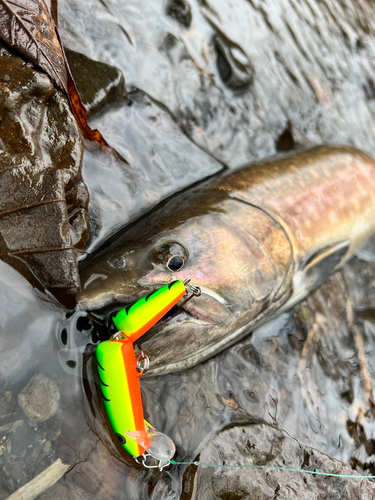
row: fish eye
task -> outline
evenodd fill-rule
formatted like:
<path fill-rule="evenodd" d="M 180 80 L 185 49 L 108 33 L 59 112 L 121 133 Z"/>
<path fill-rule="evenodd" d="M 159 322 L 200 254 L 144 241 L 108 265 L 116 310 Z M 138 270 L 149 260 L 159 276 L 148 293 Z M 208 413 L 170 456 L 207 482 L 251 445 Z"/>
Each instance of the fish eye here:
<path fill-rule="evenodd" d="M 111 266 L 112 267 L 116 269 L 122 269 L 126 267 L 126 260 L 124 257 L 120 256 L 121 257 L 112 257 L 108 262 Z"/>
<path fill-rule="evenodd" d="M 168 260 L 167 265 L 168 269 L 173 272 L 175 272 L 179 271 L 183 267 L 185 263 L 185 259 L 182 256 L 178 255 L 174 255 Z"/>
<path fill-rule="evenodd" d="M 176 272 L 182 269 L 185 265 L 187 261 L 189 255 L 188 251 L 185 246 L 178 242 L 174 241 L 162 241 L 161 243 L 153 248 L 150 255 L 151 261 L 158 265 L 164 265 L 168 270 L 172 272 Z"/>

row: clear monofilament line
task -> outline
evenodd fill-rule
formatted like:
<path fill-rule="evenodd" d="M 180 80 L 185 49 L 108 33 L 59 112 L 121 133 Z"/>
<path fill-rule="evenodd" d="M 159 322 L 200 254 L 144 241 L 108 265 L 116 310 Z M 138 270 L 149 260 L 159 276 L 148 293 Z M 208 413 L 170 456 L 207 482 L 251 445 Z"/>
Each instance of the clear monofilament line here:
<path fill-rule="evenodd" d="M 206 467 L 221 468 L 236 468 L 241 469 L 245 468 L 262 469 L 284 471 L 317 475 L 332 477 L 348 478 L 359 479 L 375 479 L 375 476 L 370 476 L 372 475 L 365 476 L 357 474 L 356 475 L 346 474 L 340 474 L 317 471 L 284 467 L 255 465 L 250 464 L 240 465 L 231 465 L 211 464 L 197 461 L 189 462 L 178 462 L 174 460 L 170 460 L 168 465 L 193 465 Z"/>

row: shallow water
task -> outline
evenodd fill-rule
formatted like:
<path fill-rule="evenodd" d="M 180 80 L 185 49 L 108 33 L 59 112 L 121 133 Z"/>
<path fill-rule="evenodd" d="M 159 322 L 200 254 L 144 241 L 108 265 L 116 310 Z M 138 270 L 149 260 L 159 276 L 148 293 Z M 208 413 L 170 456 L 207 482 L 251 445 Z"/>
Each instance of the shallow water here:
<path fill-rule="evenodd" d="M 160 377 L 142 379 L 141 384 L 146 419 L 173 439 L 177 448 L 176 460 L 195 460 L 211 438 L 221 430 L 231 426 L 265 422 L 282 430 L 302 444 L 309 445 L 347 463 L 366 462 L 371 471 L 373 434 L 372 416 L 363 414 L 370 408 L 364 388 L 353 339 L 345 319 L 345 305 L 349 296 L 347 286 L 357 311 L 356 320 L 362 334 L 370 368 L 374 365 L 375 340 L 373 335 L 375 324 L 370 312 L 375 310 L 374 292 L 369 293 L 366 284 L 375 278 L 371 264 L 354 257 L 341 273 L 337 273 L 305 302 L 294 310 L 257 329 L 248 338 L 214 358 L 187 371 Z M 172 467 L 164 472 L 140 470 L 111 438 L 97 390 L 96 368 L 93 359 L 92 327 L 82 312 L 67 315 L 60 309 L 44 301 L 27 283 L 5 264 L 1 263 L 0 293 L 8 318 L 2 319 L 0 343 L 2 375 L 0 429 L 8 423 L 23 421 L 13 432 L 2 431 L 0 484 L 5 492 L 10 492 L 43 470 L 57 457 L 74 466 L 59 483 L 46 492 L 42 498 L 66 498 L 69 490 L 69 498 L 142 498 L 179 498 L 184 488 L 183 475 L 186 467 Z M 42 374 L 56 382 L 60 392 L 59 406 L 56 414 L 45 422 L 33 423 L 26 417 L 17 403 L 17 396 L 34 374 Z M 374 256 L 375 239 L 364 250 Z M 353 282 L 353 273 L 362 286 L 358 289 Z M 359 310 L 359 305 L 364 306 L 365 312 Z M 365 303 L 361 294 L 367 295 Z"/>
<path fill-rule="evenodd" d="M 346 12 L 341 3 L 283 1 L 273 10 L 270 2 L 241 1 L 229 10 L 230 2 L 190 2 L 191 24 L 187 13 L 180 23 L 168 13 L 164 2 L 111 2 L 62 0 L 59 4 L 61 37 L 67 46 L 122 69 L 130 92 L 130 101 L 91 120 L 132 166 L 126 169 L 109 156 L 87 148 L 82 172 L 90 191 L 91 251 L 122 225 L 174 192 L 222 169 L 222 161 L 232 167 L 299 145 L 337 142 L 356 145 L 375 154 L 373 77 L 374 29 L 366 12 L 366 2 L 359 2 L 360 17 Z M 141 381 L 146 418 L 159 430 L 169 435 L 177 445 L 176 460 L 194 460 L 214 434 L 229 426 L 265 422 L 285 431 L 298 441 L 371 473 L 374 447 L 373 421 L 353 338 L 345 313 L 348 297 L 354 302 L 355 320 L 363 339 L 371 376 L 374 381 L 375 281 L 375 239 L 305 302 L 220 355 L 188 371 Z M 63 479 L 42 495 L 41 499 L 166 499 L 191 498 L 184 474 L 186 467 L 173 467 L 162 473 L 140 469 L 112 441 L 97 391 L 95 367 L 91 361 L 97 336 L 82 312 L 71 314 L 47 301 L 0 260 L 0 295 L 3 313 L 0 322 L 0 497 L 5 497 L 50 465 L 58 457 L 73 466 Z M 17 397 L 32 377 L 41 373 L 56 383 L 60 394 L 57 413 L 43 422 L 33 423 L 18 405 Z"/>
<path fill-rule="evenodd" d="M 332 143 L 356 146 L 371 154 L 375 155 L 374 42 L 375 29 L 371 7 L 366 0 L 357 1 L 355 7 L 349 2 L 302 0 L 259 1 L 241 0 L 234 2 L 190 0 L 149 1 L 145 0 L 88 0 L 83 3 L 75 0 L 60 0 L 59 5 L 59 30 L 64 45 L 91 58 L 116 67 L 124 73 L 127 91 L 136 92 L 129 97 L 133 106 L 124 105 L 115 110 L 110 109 L 89 121 L 92 125 L 101 129 L 108 142 L 116 147 L 132 167 L 125 170 L 110 157 L 85 152 L 83 173 L 90 190 L 90 216 L 95 237 L 91 242 L 90 250 L 103 242 L 106 235 L 172 193 L 219 170 L 223 163 L 232 168 L 293 148 Z"/>

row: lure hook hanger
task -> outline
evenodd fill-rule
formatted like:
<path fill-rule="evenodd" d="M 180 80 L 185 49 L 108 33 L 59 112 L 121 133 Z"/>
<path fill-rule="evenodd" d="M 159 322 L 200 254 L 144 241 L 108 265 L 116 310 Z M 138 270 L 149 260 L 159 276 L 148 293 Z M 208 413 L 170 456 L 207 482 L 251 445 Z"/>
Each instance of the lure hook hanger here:
<path fill-rule="evenodd" d="M 148 370 L 150 365 L 150 361 L 149 357 L 145 354 L 141 347 L 141 345 L 137 342 L 139 353 L 137 360 L 136 368 L 140 375 L 144 375 Z"/>
<path fill-rule="evenodd" d="M 200 287 L 191 283 L 191 278 L 186 278 L 183 283 L 185 287 L 190 289 L 192 291 L 193 295 L 199 297 L 201 294 L 202 293 Z"/>

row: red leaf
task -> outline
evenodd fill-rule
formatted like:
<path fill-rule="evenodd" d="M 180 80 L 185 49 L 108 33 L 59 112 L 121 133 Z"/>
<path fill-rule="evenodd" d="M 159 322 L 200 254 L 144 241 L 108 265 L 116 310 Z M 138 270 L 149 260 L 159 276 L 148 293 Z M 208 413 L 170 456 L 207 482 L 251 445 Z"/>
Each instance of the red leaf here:
<path fill-rule="evenodd" d="M 87 122 L 86 108 L 83 104 L 78 92 L 74 80 L 68 67 L 68 85 L 69 99 L 71 107 L 71 110 L 85 138 L 94 142 L 102 146 L 110 148 L 116 155 L 118 157 L 117 152 L 110 147 L 107 142 L 102 135 L 97 129 L 91 129 Z"/>

